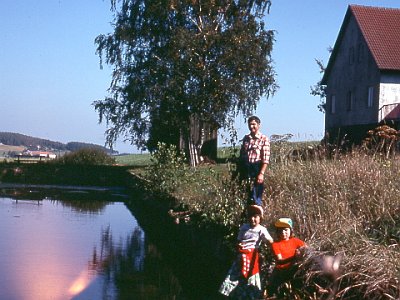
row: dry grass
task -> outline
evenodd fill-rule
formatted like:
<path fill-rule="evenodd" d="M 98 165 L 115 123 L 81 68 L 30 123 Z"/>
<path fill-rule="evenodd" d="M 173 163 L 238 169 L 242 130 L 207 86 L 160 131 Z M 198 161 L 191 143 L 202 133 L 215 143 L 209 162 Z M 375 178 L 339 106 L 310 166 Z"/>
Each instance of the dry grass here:
<path fill-rule="evenodd" d="M 328 251 L 333 254 L 343 253 L 341 284 L 336 297 L 347 299 L 400 299 L 400 291 L 400 163 L 397 158 L 382 160 L 356 152 L 334 160 L 299 161 L 276 165 L 270 170 L 267 180 L 268 189 L 266 203 L 268 220 L 273 220 L 281 216 L 288 216 L 294 219 L 298 235 L 306 240 L 309 245 L 318 251 Z"/>
<path fill-rule="evenodd" d="M 288 216 L 294 220 L 296 233 L 314 250 L 321 253 L 338 254 L 343 256 L 335 299 L 400 299 L 400 162 L 397 158 L 383 159 L 367 155 L 359 151 L 335 159 L 299 160 L 280 159 L 270 165 L 266 182 L 267 187 L 265 201 L 266 215 L 265 220 L 267 227 L 272 228 L 271 223 L 279 217 Z M 205 218 L 228 228 L 230 238 L 234 237 L 245 203 L 240 187 L 233 182 L 228 175 L 209 176 L 203 175 L 189 182 L 192 193 L 185 189 L 184 197 L 179 191 L 185 188 L 177 188 L 177 197 L 186 205 L 202 213 Z M 304 293 L 301 299 L 322 299 L 318 295 Z M 307 288 L 312 289 L 312 281 Z"/>

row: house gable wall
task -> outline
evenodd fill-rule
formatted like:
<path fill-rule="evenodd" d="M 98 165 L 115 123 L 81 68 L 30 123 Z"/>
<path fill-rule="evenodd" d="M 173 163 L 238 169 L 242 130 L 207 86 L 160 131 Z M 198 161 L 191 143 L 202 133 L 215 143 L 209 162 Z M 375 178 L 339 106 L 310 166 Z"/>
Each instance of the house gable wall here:
<path fill-rule="evenodd" d="M 380 72 L 353 15 L 350 16 L 342 29 L 341 39 L 338 39 L 335 51 L 337 51 L 334 63 L 331 68 L 326 84 L 327 88 L 325 123 L 325 127 L 328 131 L 333 128 L 364 124 L 377 123 L 378 119 L 379 101 L 378 102 L 379 90 Z M 368 107 L 368 93 L 369 87 L 373 87 L 374 95 L 372 106 Z M 336 103 L 334 113 L 332 113 L 332 95 L 334 95 Z M 348 100 L 351 92 L 351 107 L 349 107 Z"/>

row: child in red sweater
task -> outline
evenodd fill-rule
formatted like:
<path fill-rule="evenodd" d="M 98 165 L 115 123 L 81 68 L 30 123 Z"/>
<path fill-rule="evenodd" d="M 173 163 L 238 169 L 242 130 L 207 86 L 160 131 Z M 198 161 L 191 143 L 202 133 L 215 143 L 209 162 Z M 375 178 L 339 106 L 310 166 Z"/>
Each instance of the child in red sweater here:
<path fill-rule="evenodd" d="M 301 250 L 306 246 L 304 242 L 293 235 L 293 221 L 289 218 L 280 218 L 275 224 L 279 240 L 273 243 L 272 244 L 272 250 L 276 261 L 276 265 L 269 280 L 268 294 L 272 295 L 276 293 L 279 286 L 292 278 L 297 270 L 297 268 L 294 263 L 296 259 L 300 254 Z"/>

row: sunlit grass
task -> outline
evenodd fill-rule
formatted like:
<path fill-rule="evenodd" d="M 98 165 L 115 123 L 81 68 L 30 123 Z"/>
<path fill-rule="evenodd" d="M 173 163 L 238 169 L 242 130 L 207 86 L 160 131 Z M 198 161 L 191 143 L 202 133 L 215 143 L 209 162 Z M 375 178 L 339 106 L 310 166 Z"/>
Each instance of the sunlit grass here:
<path fill-rule="evenodd" d="M 130 154 L 114 156 L 117 163 L 118 164 L 130 166 L 146 166 L 150 164 L 152 162 L 150 161 L 151 155 L 149 153 L 145 153 L 141 154 Z"/>

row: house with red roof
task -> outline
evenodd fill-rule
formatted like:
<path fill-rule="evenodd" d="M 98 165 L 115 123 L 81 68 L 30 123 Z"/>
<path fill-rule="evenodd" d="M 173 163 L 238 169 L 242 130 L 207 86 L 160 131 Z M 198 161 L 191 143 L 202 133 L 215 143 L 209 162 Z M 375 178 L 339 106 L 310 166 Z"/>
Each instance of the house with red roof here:
<path fill-rule="evenodd" d="M 326 95 L 325 118 L 325 130 L 331 142 L 339 140 L 345 137 L 353 142 L 358 143 L 366 136 L 368 130 L 376 127 L 381 124 L 386 124 L 399 130 L 400 118 L 400 9 L 364 6 L 350 5 L 347 10 L 336 41 L 323 76 L 321 84 L 325 86 Z"/>
<path fill-rule="evenodd" d="M 58 156 L 55 153 L 47 151 L 38 151 L 26 150 L 16 156 L 18 156 L 22 158 L 31 158 L 48 159 L 54 159 Z"/>

